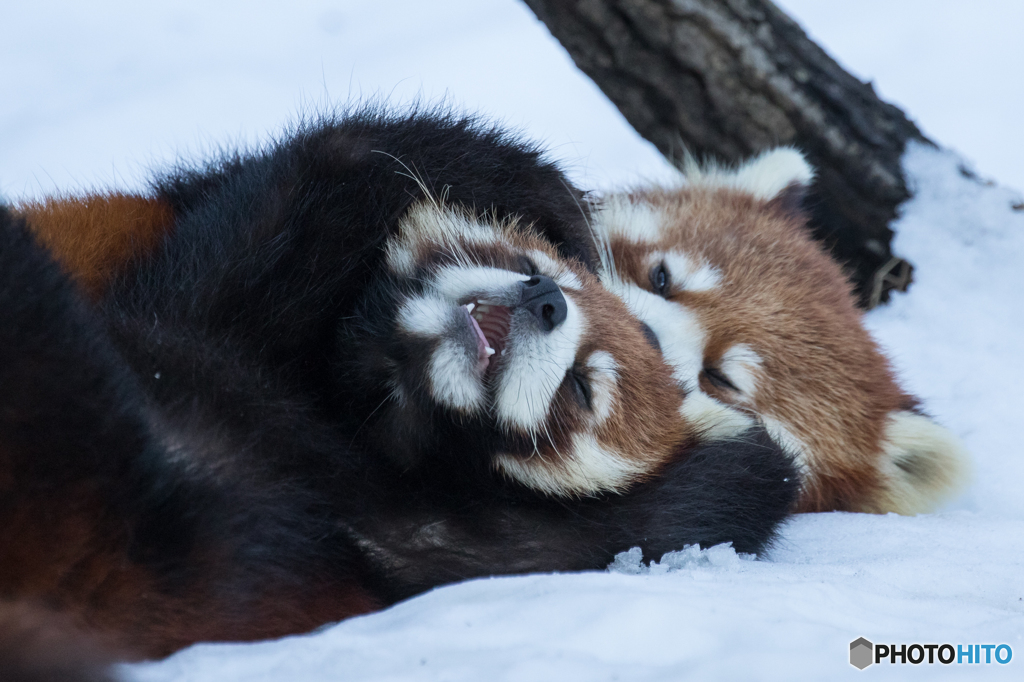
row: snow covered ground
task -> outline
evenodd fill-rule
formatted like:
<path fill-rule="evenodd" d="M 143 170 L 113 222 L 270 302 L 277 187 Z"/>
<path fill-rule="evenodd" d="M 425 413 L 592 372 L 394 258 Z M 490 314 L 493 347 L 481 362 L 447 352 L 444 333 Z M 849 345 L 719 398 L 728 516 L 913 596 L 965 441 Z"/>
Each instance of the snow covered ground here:
<path fill-rule="evenodd" d="M 822 514 L 793 518 L 770 555 L 754 561 L 724 548 L 678 554 L 649 569 L 621 559 L 613 572 L 479 580 L 440 589 L 376 614 L 347 621 L 308 636 L 252 645 L 199 645 L 158 663 L 125 667 L 124 676 L 140 682 L 262 680 L 606 680 L 747 679 L 814 680 L 854 676 L 1020 679 L 1024 656 L 1024 451 L 1016 437 L 1024 383 L 1024 212 L 1010 209 L 1021 193 L 965 178 L 954 155 L 915 146 L 904 161 L 917 192 L 897 225 L 896 251 L 917 265 L 912 291 L 868 316 L 868 324 L 929 411 L 963 438 L 976 460 L 975 480 L 964 496 L 938 514 L 916 517 Z M 0 59 L 0 196 L 37 196 L 60 189 L 143 185 L 149 167 L 220 145 L 261 139 L 306 109 L 379 93 L 399 101 L 448 95 L 452 104 L 493 114 L 548 144 L 581 184 L 597 188 L 670 174 L 660 157 L 630 129 L 522 6 L 512 0 L 248 3 L 158 2 L 76 3 L 42 0 L 5 7 Z M 784 2 L 839 59 L 899 103 L 935 138 L 973 157 L 982 173 L 1024 188 L 1020 110 L 1024 51 L 1009 29 L 1024 20 L 1021 3 L 957 2 L 854 3 Z M 878 643 L 1010 644 L 1015 656 L 1008 665 L 876 665 L 861 673 L 847 663 L 849 642 L 861 636 Z"/>

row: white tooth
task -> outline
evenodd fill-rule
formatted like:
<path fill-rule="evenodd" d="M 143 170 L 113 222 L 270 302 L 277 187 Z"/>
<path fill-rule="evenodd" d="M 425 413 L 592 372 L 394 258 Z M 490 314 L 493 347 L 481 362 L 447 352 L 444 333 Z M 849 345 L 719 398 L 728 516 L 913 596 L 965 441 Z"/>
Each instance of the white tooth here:
<path fill-rule="evenodd" d="M 504 356 L 506 354 L 507 350 L 508 349 L 503 349 L 501 352 L 501 356 Z"/>
<path fill-rule="evenodd" d="M 477 306 L 473 303 L 471 302 L 466 304 L 465 304 L 464 308 L 465 307 L 469 313 L 472 313 L 474 309 Z"/>
<path fill-rule="evenodd" d="M 482 315 L 488 313 L 490 310 L 490 306 L 482 303 L 477 307 L 477 312 Z"/>
<path fill-rule="evenodd" d="M 493 348 L 489 347 L 485 347 L 485 350 L 488 356 L 489 357 L 495 354 L 496 351 Z"/>

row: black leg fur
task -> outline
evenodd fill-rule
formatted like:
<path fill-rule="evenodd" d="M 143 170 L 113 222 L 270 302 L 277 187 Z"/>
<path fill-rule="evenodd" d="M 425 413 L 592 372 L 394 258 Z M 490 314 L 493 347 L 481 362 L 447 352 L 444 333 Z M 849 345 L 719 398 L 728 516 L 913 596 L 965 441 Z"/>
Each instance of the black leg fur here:
<path fill-rule="evenodd" d="M 447 469 L 435 476 L 404 477 L 390 472 L 376 494 L 362 503 L 366 512 L 348 520 L 350 531 L 380 571 L 380 589 L 388 601 L 408 597 L 436 585 L 479 576 L 547 571 L 591 570 L 604 568 L 617 553 L 639 545 L 646 560 L 659 560 L 663 554 L 694 543 L 706 547 L 730 541 L 738 552 L 759 553 L 770 542 L 774 528 L 789 514 L 799 486 L 793 466 L 763 430 L 754 430 L 740 440 L 701 445 L 653 480 L 625 494 L 574 500 L 544 498 L 497 480 L 477 480 L 471 485 L 453 483 Z"/>

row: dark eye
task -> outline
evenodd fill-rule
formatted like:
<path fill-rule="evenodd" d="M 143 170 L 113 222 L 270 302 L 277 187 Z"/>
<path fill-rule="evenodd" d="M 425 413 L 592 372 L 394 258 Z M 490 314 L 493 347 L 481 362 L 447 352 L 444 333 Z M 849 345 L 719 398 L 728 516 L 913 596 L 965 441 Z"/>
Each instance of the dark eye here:
<path fill-rule="evenodd" d="M 577 369 L 573 368 L 570 372 L 570 376 L 575 394 L 581 406 L 589 410 L 592 410 L 592 393 L 590 383 L 588 377 Z"/>
<path fill-rule="evenodd" d="M 720 389 L 726 389 L 739 392 L 739 390 L 719 369 L 712 367 L 706 367 L 703 371 L 709 382 L 714 386 Z"/>
<path fill-rule="evenodd" d="M 518 268 L 521 273 L 528 276 L 534 276 L 540 274 L 536 264 L 529 257 L 523 256 L 519 256 L 518 261 Z"/>
<path fill-rule="evenodd" d="M 653 292 L 663 297 L 668 297 L 671 289 L 671 280 L 670 275 L 663 262 L 651 269 L 650 278 Z"/>

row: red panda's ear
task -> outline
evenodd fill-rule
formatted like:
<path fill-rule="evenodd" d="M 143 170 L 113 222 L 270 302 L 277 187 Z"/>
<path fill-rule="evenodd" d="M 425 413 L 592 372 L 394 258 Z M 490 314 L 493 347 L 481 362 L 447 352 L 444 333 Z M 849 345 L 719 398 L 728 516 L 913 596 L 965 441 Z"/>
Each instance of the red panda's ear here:
<path fill-rule="evenodd" d="M 796 183 L 792 183 L 784 188 L 768 202 L 768 207 L 782 214 L 799 218 L 805 220 L 805 212 L 804 201 L 808 193 L 808 186 Z"/>
<path fill-rule="evenodd" d="M 781 147 L 766 151 L 745 163 L 736 170 L 737 185 L 758 197 L 767 201 L 769 207 L 785 215 L 804 218 L 804 202 L 814 178 L 814 170 L 799 151 L 790 147 Z"/>
<path fill-rule="evenodd" d="M 689 186 L 711 189 L 726 189 L 745 193 L 765 202 L 779 201 L 795 203 L 798 207 L 803 194 L 814 180 L 814 171 L 801 152 L 792 147 L 780 147 L 764 151 L 733 169 L 713 162 L 699 165 L 691 156 L 686 159 L 681 169 Z"/>
<path fill-rule="evenodd" d="M 801 152 L 792 147 L 778 147 L 763 152 L 739 166 L 734 173 L 733 187 L 751 194 L 760 199 L 770 201 L 783 198 L 783 195 L 793 195 L 795 188 L 804 193 L 814 179 L 814 171 Z M 802 199 L 802 195 L 797 195 L 797 199 Z"/>

